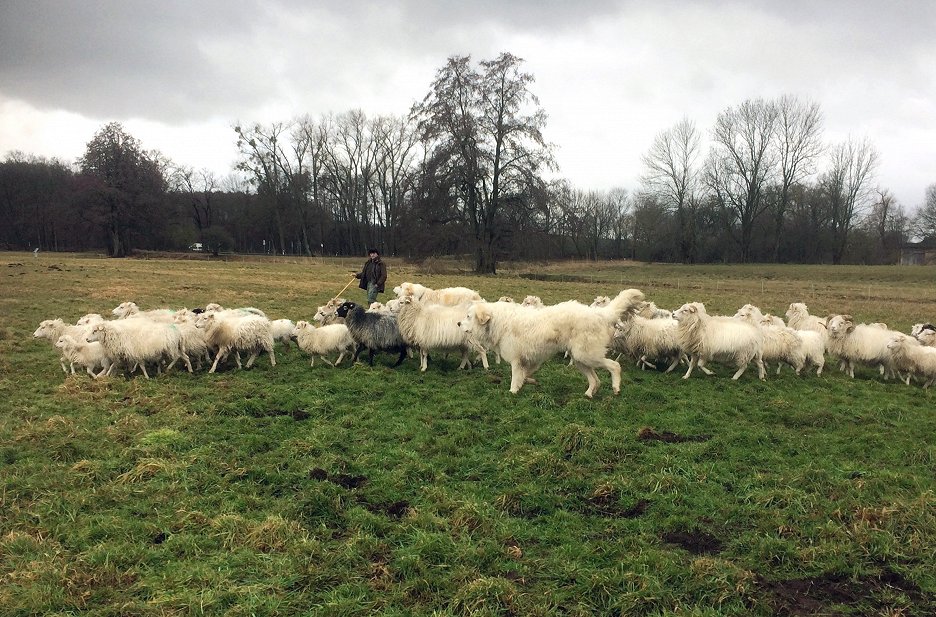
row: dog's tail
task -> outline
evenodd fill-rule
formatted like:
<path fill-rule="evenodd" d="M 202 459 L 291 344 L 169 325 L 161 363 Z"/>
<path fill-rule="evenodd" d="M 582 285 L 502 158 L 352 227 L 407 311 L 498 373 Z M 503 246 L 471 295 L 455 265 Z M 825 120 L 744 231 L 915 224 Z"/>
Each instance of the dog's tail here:
<path fill-rule="evenodd" d="M 639 289 L 628 289 L 622 291 L 615 297 L 610 302 L 604 309 L 608 311 L 608 315 L 612 320 L 613 323 L 619 320 L 629 318 L 634 312 L 639 303 L 643 301 L 644 295 Z"/>

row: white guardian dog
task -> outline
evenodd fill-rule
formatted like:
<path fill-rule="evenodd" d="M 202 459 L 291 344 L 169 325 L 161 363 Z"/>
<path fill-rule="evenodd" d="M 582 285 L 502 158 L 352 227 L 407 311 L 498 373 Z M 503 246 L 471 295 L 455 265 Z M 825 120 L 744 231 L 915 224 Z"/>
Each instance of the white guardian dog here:
<path fill-rule="evenodd" d="M 584 395 L 591 398 L 600 385 L 595 369 L 601 367 L 611 372 L 612 388 L 616 395 L 620 392 L 621 369 L 619 363 L 605 357 L 614 331 L 614 324 L 620 319 L 628 319 L 634 308 L 645 298 L 640 290 L 630 289 L 621 292 L 605 307 L 595 308 L 573 301 L 537 308 L 508 303 L 476 302 L 471 305 L 466 316 L 458 325 L 474 341 L 486 349 L 496 351 L 511 364 L 512 374 L 510 392 L 517 393 L 526 381 L 535 382 L 530 378 L 546 360 L 558 353 L 569 351 L 575 365 L 586 377 L 589 385 Z"/>

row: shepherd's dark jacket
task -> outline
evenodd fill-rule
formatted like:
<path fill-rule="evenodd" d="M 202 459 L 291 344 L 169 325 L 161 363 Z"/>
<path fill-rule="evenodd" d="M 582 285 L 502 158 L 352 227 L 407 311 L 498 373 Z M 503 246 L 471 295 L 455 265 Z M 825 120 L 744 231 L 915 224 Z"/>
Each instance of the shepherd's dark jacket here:
<path fill-rule="evenodd" d="M 360 279 L 359 288 L 367 291 L 368 282 L 372 281 L 376 284 L 378 293 L 384 293 L 384 288 L 387 277 L 387 270 L 386 266 L 379 257 L 375 260 L 368 259 L 364 265 L 361 272 L 355 275 L 356 278 Z"/>

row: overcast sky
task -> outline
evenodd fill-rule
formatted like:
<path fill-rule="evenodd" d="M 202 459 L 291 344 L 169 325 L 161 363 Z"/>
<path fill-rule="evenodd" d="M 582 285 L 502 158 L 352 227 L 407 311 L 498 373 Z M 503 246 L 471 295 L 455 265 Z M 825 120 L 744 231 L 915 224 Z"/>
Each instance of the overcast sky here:
<path fill-rule="evenodd" d="M 75 161 L 98 129 L 116 119 L 148 149 L 158 149 L 178 163 L 228 174 L 236 157 L 233 123 L 274 121 L 361 108 L 367 115 L 404 113 L 427 93 L 434 75 L 450 55 L 469 54 L 475 59 L 491 59 L 504 50 L 526 59 L 525 69 L 536 77 L 533 89 L 549 117 L 545 137 L 556 145 L 561 174 L 579 188 L 637 187 L 642 170 L 640 159 L 656 135 L 686 116 L 707 136 L 719 112 L 746 99 L 791 94 L 821 104 L 827 143 L 868 136 L 881 154 L 876 180 L 910 210 L 922 203 L 926 185 L 936 183 L 936 1 L 714 0 L 701 1 L 429 0 L 342 1 L 159 0 L 0 0 L 0 157 L 12 150 Z"/>

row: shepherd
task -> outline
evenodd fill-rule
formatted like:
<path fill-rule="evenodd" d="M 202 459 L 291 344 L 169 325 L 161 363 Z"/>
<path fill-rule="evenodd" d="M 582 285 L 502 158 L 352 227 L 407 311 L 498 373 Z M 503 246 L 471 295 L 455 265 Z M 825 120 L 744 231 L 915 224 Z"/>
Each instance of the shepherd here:
<path fill-rule="evenodd" d="M 384 293 L 384 289 L 387 278 L 387 266 L 382 262 L 378 249 L 374 248 L 369 248 L 368 253 L 369 259 L 364 265 L 361 272 L 354 274 L 355 278 L 360 279 L 359 287 L 367 292 L 367 299 L 368 305 L 376 301 L 378 293 Z"/>

